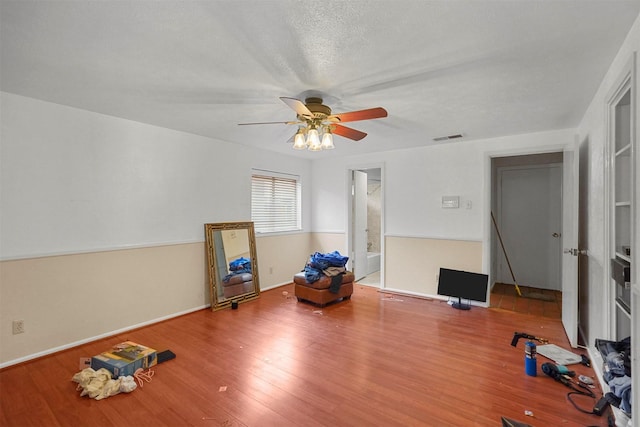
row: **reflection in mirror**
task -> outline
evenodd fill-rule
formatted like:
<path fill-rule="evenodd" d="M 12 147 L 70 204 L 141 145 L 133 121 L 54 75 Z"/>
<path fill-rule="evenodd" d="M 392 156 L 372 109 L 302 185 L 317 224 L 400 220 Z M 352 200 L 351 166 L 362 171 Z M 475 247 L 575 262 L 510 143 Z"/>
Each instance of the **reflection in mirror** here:
<path fill-rule="evenodd" d="M 210 296 L 212 309 L 216 310 L 230 306 L 232 302 L 242 302 L 257 298 L 260 291 L 258 277 L 254 227 L 252 222 L 228 222 L 224 223 L 205 224 L 205 232 L 209 274 Z"/>

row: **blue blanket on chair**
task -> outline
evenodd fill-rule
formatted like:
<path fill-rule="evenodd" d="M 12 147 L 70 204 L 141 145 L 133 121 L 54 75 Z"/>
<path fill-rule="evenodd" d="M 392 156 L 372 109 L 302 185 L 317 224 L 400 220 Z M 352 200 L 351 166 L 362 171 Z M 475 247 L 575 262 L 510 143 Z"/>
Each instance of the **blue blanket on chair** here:
<path fill-rule="evenodd" d="M 306 282 L 312 283 L 320 279 L 324 273 L 323 271 L 331 267 L 339 267 L 344 268 L 349 258 L 340 254 L 337 250 L 330 253 L 324 253 L 316 252 L 310 256 L 310 258 L 304 269 Z"/>

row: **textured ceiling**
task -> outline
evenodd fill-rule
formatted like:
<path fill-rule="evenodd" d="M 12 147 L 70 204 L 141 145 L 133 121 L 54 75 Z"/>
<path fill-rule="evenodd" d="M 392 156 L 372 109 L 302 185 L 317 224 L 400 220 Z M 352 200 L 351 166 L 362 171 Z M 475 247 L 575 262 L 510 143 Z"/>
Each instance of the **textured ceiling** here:
<path fill-rule="evenodd" d="M 509 1 L 282 1 L 0 1 L 0 88 L 4 91 L 227 141 L 309 158 L 354 154 L 435 144 L 432 138 L 460 133 L 472 139 L 576 127 L 640 10 L 640 0 L 546 1 L 515 0 Z M 288 121 L 296 116 L 278 97 L 283 96 L 303 98 L 310 94 L 320 94 L 335 113 L 381 106 L 390 112 L 387 118 L 348 124 L 370 135 L 356 143 L 336 136 L 336 150 L 315 153 L 294 151 L 287 142 L 297 128 L 285 125 L 237 126 L 241 122 Z"/>

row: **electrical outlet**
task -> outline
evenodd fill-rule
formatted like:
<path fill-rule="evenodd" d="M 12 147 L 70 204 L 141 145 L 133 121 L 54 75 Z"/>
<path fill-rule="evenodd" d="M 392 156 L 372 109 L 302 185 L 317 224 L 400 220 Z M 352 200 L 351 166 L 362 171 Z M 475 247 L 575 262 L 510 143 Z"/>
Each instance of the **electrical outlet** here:
<path fill-rule="evenodd" d="M 14 320 L 12 325 L 13 329 L 13 333 L 14 335 L 19 334 L 21 334 L 25 332 L 24 325 L 24 320 Z"/>

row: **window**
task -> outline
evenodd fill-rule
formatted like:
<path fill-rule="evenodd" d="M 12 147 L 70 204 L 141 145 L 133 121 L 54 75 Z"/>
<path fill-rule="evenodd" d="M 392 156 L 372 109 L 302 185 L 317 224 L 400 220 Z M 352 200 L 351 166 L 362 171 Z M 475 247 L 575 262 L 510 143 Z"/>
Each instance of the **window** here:
<path fill-rule="evenodd" d="M 251 215 L 256 233 L 263 233 L 293 231 L 301 230 L 300 187 L 300 181 L 298 176 L 281 174 L 259 170 L 252 170 Z"/>

